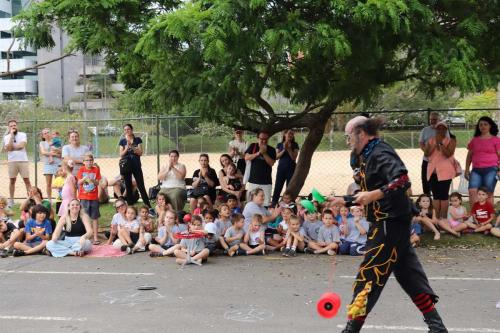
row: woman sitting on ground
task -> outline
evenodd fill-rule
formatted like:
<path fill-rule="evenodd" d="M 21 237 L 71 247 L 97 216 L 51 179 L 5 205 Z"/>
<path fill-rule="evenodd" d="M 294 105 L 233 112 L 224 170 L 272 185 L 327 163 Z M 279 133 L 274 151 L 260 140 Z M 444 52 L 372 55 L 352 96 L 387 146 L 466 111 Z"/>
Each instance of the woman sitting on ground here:
<path fill-rule="evenodd" d="M 53 257 L 63 257 L 68 255 L 73 256 L 82 256 L 91 251 L 92 247 L 90 240 L 93 234 L 93 232 L 89 216 L 82 210 L 79 200 L 74 199 L 69 203 L 67 212 L 59 219 L 51 239 L 46 245 L 47 249 Z"/>

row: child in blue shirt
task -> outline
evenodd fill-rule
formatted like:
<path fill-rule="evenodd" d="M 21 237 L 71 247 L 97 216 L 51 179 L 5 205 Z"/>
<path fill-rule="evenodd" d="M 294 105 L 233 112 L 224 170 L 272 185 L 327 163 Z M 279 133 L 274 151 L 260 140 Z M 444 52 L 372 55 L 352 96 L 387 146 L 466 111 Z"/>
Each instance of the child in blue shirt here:
<path fill-rule="evenodd" d="M 25 226 L 25 243 L 18 242 L 14 243 L 14 249 L 13 255 L 15 257 L 33 254 L 40 252 L 44 250 L 52 232 L 52 227 L 48 217 L 48 211 L 43 205 L 39 204 L 33 207 L 31 217 L 27 222 Z"/>
<path fill-rule="evenodd" d="M 369 224 L 363 216 L 362 208 L 358 206 L 352 206 L 351 211 L 353 217 L 347 219 L 347 222 L 344 227 L 345 234 L 345 238 L 340 247 L 340 254 L 345 254 L 354 256 L 363 255 L 364 253 L 364 249 L 367 239 L 367 235 L 369 228 Z"/>

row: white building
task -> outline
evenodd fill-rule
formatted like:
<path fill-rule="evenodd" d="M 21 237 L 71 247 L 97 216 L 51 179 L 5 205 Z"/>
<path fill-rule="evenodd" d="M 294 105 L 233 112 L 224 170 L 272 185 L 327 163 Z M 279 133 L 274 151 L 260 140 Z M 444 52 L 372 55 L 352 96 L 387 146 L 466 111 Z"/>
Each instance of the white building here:
<path fill-rule="evenodd" d="M 8 67 L 10 72 L 29 67 L 35 64 L 37 60 L 36 50 L 30 47 L 24 48 L 20 39 L 12 40 L 12 33 L 13 23 L 10 18 L 18 13 L 21 9 L 29 4 L 32 0 L 0 0 L 0 50 L 1 54 L 0 61 L 0 72 L 6 72 Z M 36 70 L 28 70 L 6 77 L 0 78 L 0 99 L 25 99 L 37 95 L 38 91 L 38 79 Z M 10 64 L 7 60 L 7 53 L 10 48 Z"/>

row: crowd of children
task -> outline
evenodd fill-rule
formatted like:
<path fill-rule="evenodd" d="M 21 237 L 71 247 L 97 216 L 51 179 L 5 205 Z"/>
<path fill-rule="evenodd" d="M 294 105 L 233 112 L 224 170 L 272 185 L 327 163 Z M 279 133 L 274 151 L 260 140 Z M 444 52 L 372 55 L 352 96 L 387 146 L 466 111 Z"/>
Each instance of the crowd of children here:
<path fill-rule="evenodd" d="M 327 201 L 321 205 L 314 201 L 314 210 L 302 206 L 299 199 L 295 203 L 286 191 L 282 200 L 275 208 L 266 209 L 269 214 L 253 214 L 245 220 L 238 198 L 228 192 L 223 201 L 211 208 L 201 199 L 192 213 L 175 212 L 163 192 L 158 195 L 155 208 L 156 218 L 152 217 L 148 206 L 143 206 L 138 209 L 119 198 L 114 203 L 116 211 L 111 221 L 106 243 L 129 253 L 150 251 L 150 257 L 175 256 L 179 264 L 184 264 L 188 259 L 200 264 L 216 252 L 230 256 L 240 255 L 260 255 L 279 250 L 283 256 L 294 257 L 297 253 L 358 256 L 364 254 L 370 222 L 365 219 L 363 206 L 344 207 Z M 434 240 L 439 240 L 443 231 L 458 237 L 467 233 L 482 233 L 500 237 L 500 216 L 496 218 L 495 210 L 488 197 L 487 189 L 479 188 L 478 201 L 471 207 L 470 214 L 462 204 L 462 197 L 458 192 L 451 193 L 447 219 L 438 219 L 429 196 L 424 194 L 419 196 L 414 207 L 411 240 L 413 246 L 418 246 L 421 234 L 426 230 L 434 234 Z M 56 228 L 55 222 L 39 194 L 34 192 L 34 196 L 39 198 L 23 204 L 21 218 L 14 222 L 5 198 L 0 198 L 0 257 L 6 257 L 11 253 L 15 256 L 43 253 L 51 254 L 45 247 L 49 241 L 58 242 L 51 235 Z M 98 223 L 99 213 L 98 187 L 101 176 L 91 154 L 86 154 L 84 160 L 84 165 L 74 177 L 71 163 L 64 163 L 53 185 L 60 191 L 57 213 L 61 218 L 69 210 L 69 205 L 76 200 L 81 206 L 93 231 L 84 234 L 93 237 L 93 244 L 98 246 Z M 201 233 L 200 237 L 181 240 L 180 233 Z M 83 247 L 81 251 L 72 251 L 80 256 L 85 255 Z"/>

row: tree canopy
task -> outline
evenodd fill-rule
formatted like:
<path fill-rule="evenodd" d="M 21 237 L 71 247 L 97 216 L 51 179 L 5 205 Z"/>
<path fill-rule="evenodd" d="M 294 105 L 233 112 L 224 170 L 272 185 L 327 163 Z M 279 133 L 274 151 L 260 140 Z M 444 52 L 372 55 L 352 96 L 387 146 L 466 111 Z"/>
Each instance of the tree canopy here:
<path fill-rule="evenodd" d="M 174 109 L 201 115 L 205 119 L 231 124 L 237 123 L 248 129 L 264 128 L 273 133 L 291 127 L 307 127 L 310 131 L 299 156 L 298 167 L 289 189 L 296 194 L 302 186 L 308 171 L 312 154 L 322 138 L 325 123 L 339 105 L 349 102 L 369 101 L 380 93 L 383 87 L 400 81 L 415 80 L 418 90 L 430 95 L 453 86 L 464 92 L 482 91 L 497 84 L 500 72 L 500 6 L 497 0 L 472 1 L 466 0 L 407 0 L 343 0 L 274 0 L 151 1 L 133 0 L 45 0 L 32 6 L 17 17 L 19 24 L 18 34 L 25 36 L 26 42 L 38 47 L 49 47 L 54 45 L 49 32 L 55 24 L 61 27 L 72 37 L 71 51 L 79 50 L 86 53 L 104 53 L 109 65 L 115 68 L 133 96 L 138 109 L 150 112 L 167 112 Z M 300 111 L 275 110 L 269 101 L 274 96 L 284 96 Z"/>

